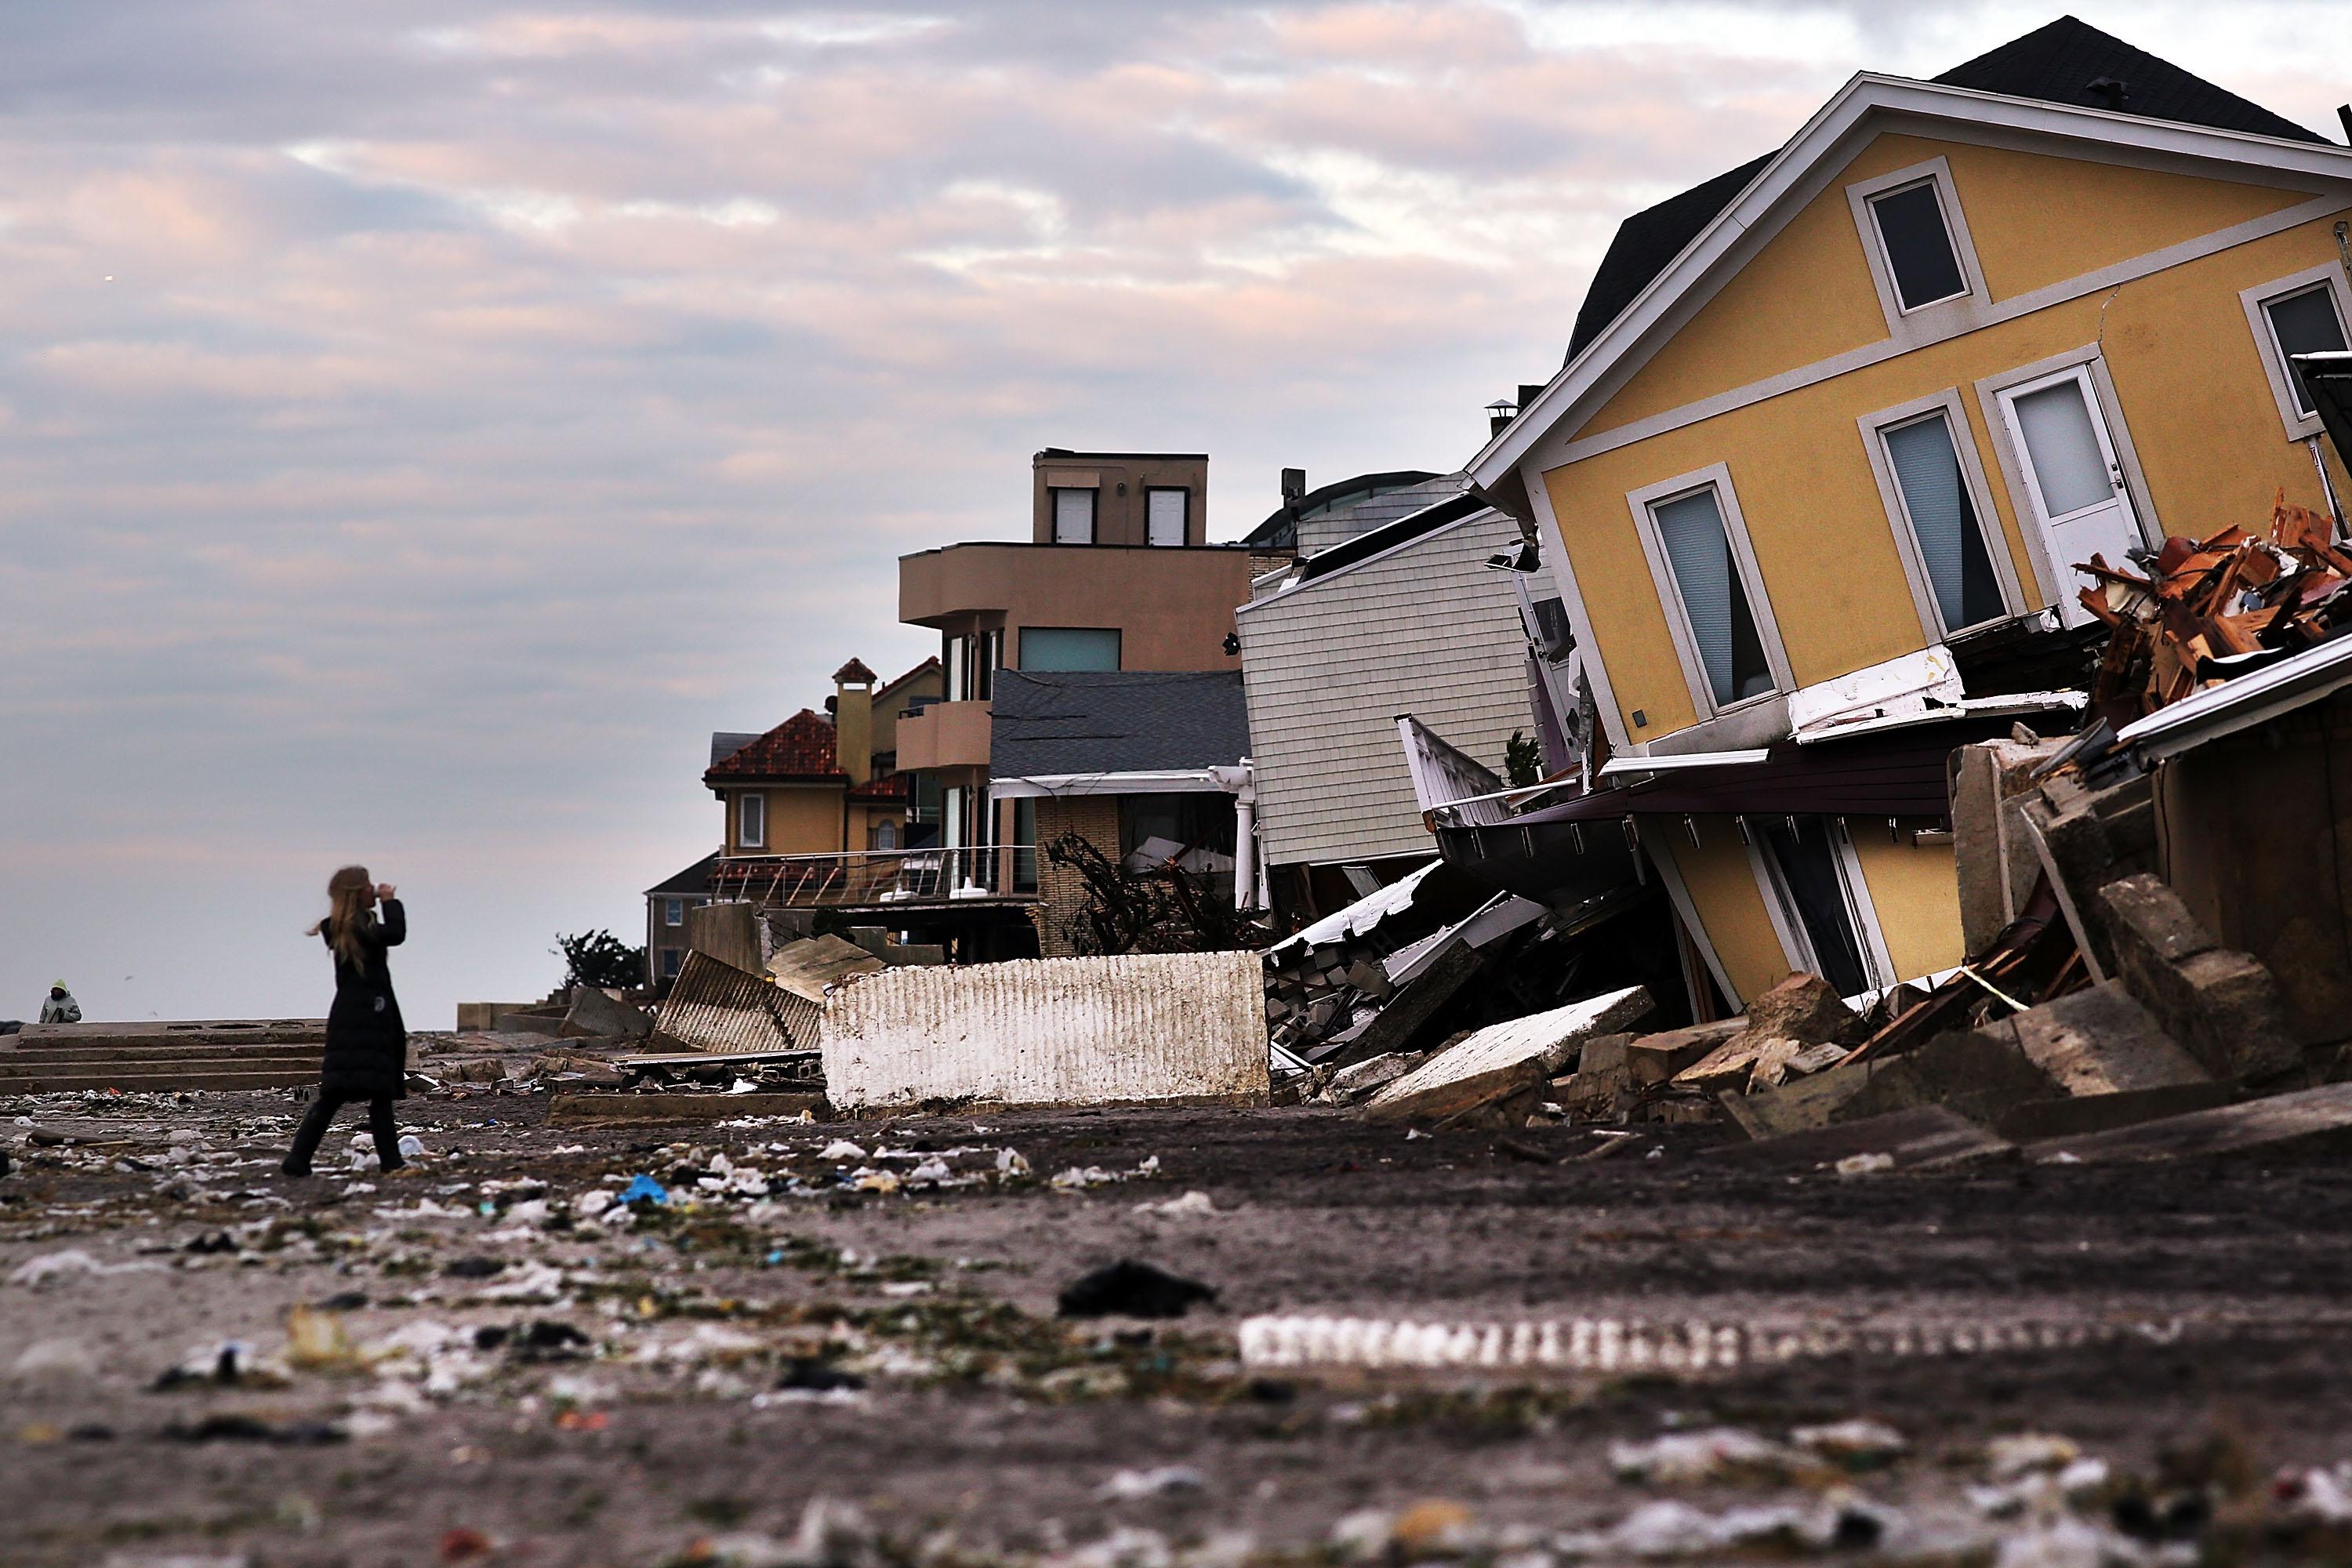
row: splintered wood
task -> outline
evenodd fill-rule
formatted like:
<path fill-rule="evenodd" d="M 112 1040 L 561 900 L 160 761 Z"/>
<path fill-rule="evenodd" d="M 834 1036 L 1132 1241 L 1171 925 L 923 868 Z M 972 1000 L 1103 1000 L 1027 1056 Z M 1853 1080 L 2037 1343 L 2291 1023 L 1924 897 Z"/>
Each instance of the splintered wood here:
<path fill-rule="evenodd" d="M 2164 542 L 2151 578 L 2113 567 L 2099 555 L 2082 567 L 2098 581 L 2080 591 L 2081 603 L 2111 629 L 2091 691 L 2090 714 L 2118 728 L 2210 684 L 2326 641 L 2352 618 L 2352 555 L 2335 543 L 2329 517 L 2286 501 L 2280 491 L 2264 538 L 2233 526 L 2201 541 L 2174 536 Z"/>

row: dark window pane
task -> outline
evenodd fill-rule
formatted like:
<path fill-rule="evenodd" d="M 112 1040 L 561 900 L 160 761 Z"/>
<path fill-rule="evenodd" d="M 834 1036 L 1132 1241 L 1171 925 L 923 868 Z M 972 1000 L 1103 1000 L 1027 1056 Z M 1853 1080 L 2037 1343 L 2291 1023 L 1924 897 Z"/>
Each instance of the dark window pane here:
<path fill-rule="evenodd" d="M 2297 409 L 2306 416 L 2315 413 L 2315 405 L 2304 381 L 2300 369 L 2292 365 L 2294 356 L 2314 353 L 2344 352 L 2347 346 L 2342 322 L 2338 319 L 2329 290 L 2324 286 L 2269 302 L 2266 307 L 2281 352 L 2288 359 Z"/>
<path fill-rule="evenodd" d="M 1653 511 L 1676 583 L 1716 705 L 1725 706 L 1773 689 L 1755 622 L 1732 554 L 1716 493 L 1711 487 L 1657 505 Z"/>
<path fill-rule="evenodd" d="M 1956 630 L 2002 616 L 2005 610 L 1977 514 L 1963 479 L 1948 420 L 1938 415 L 1885 432 L 1885 447 L 1947 630 Z"/>
<path fill-rule="evenodd" d="M 1908 310 L 1966 292 L 1966 286 L 1932 181 L 1872 199 L 1871 204 L 1903 309 Z"/>
<path fill-rule="evenodd" d="M 1861 960 L 1859 943 L 1842 890 L 1827 820 L 1819 816 L 1796 817 L 1793 834 L 1787 819 L 1777 819 L 1765 828 L 1766 839 L 1822 970 L 1822 976 L 1843 995 L 1853 995 L 1869 988 Z"/>

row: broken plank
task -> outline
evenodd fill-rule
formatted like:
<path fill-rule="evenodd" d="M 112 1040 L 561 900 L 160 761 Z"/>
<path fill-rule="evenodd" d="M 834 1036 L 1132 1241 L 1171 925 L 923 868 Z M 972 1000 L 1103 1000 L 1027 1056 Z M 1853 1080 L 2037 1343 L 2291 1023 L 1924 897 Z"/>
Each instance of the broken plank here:
<path fill-rule="evenodd" d="M 2318 1143 L 2352 1142 L 2352 1083 L 2336 1083 L 2230 1106 L 2180 1115 L 2077 1138 L 2043 1141 L 2028 1147 L 2027 1156 L 2038 1163 L 2118 1163 L 2200 1157 L 2312 1141 Z"/>
<path fill-rule="evenodd" d="M 1859 1121 L 1752 1142 L 1720 1145 L 1702 1151 L 1703 1156 L 1723 1165 L 1769 1170 L 1811 1169 L 1862 1154 L 1885 1154 L 1894 1160 L 1895 1169 L 1915 1169 L 1958 1163 L 2007 1152 L 2012 1144 L 1939 1106 L 1921 1106 Z"/>

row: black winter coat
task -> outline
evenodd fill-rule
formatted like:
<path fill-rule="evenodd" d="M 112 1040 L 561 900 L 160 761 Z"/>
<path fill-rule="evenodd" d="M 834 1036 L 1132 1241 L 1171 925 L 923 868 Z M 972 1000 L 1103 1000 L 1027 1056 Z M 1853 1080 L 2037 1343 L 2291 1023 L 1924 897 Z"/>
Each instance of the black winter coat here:
<path fill-rule="evenodd" d="M 356 967 L 335 954 L 336 993 L 328 1018 L 322 1077 L 323 1091 L 352 1099 L 404 1098 L 406 1032 L 389 977 L 387 950 L 405 941 L 404 909 L 397 899 L 383 902 L 381 919 L 364 912 L 359 919 L 363 962 Z M 331 923 L 320 931 L 331 952 L 334 952 Z"/>

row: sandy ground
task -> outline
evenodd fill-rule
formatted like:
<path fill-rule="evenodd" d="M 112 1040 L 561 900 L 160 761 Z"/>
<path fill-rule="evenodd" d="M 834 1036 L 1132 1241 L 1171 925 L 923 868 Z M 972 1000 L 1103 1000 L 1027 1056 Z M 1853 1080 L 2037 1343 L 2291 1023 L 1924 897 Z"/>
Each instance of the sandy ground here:
<path fill-rule="evenodd" d="M 1535 1163 L 1592 1145 L 1580 1130 L 1411 1137 L 1321 1110 L 1116 1111 L 799 1125 L 551 1130 L 534 1096 L 410 1100 L 403 1118 L 430 1152 L 395 1178 L 345 1169 L 295 1182 L 274 1172 L 298 1105 L 279 1095 L 0 1102 L 0 1140 L 17 1167 L 0 1182 L 0 1563 L 289 1564 L 1057 1562 L 1070 1568 L 1226 1568 L 1254 1561 L 1583 1561 L 1799 1554 L 1959 1563 L 2234 1561 L 2340 1551 L 2332 1468 L 2346 1459 L 2352 1190 L 2336 1160 L 2246 1158 L 2134 1170 L 1996 1167 L 1930 1175 L 1752 1174 L 1709 1161 L 1710 1129 L 1675 1129 L 1607 1161 Z M 1749 1328 L 2087 1331 L 2077 1348 L 1823 1355 L 1696 1375 L 1465 1369 L 1420 1374 L 1244 1364 L 1238 1331 L 1255 1315 L 1301 1313 L 1473 1325 L 1600 1318 Z M 1129 1257 L 1214 1286 L 1218 1300 L 1173 1322 L 1056 1318 L 1055 1295 L 1082 1272 Z M 1824 1458 L 1794 1446 L 1798 1429 L 1861 1418 L 1893 1428 L 1903 1452 Z M 1633 1480 L 1616 1474 L 1663 1435 L 1726 1462 Z M 582 1215 L 642 1173 L 672 1198 Z M 1728 1426 L 1750 1449 L 1693 1437 Z"/>

